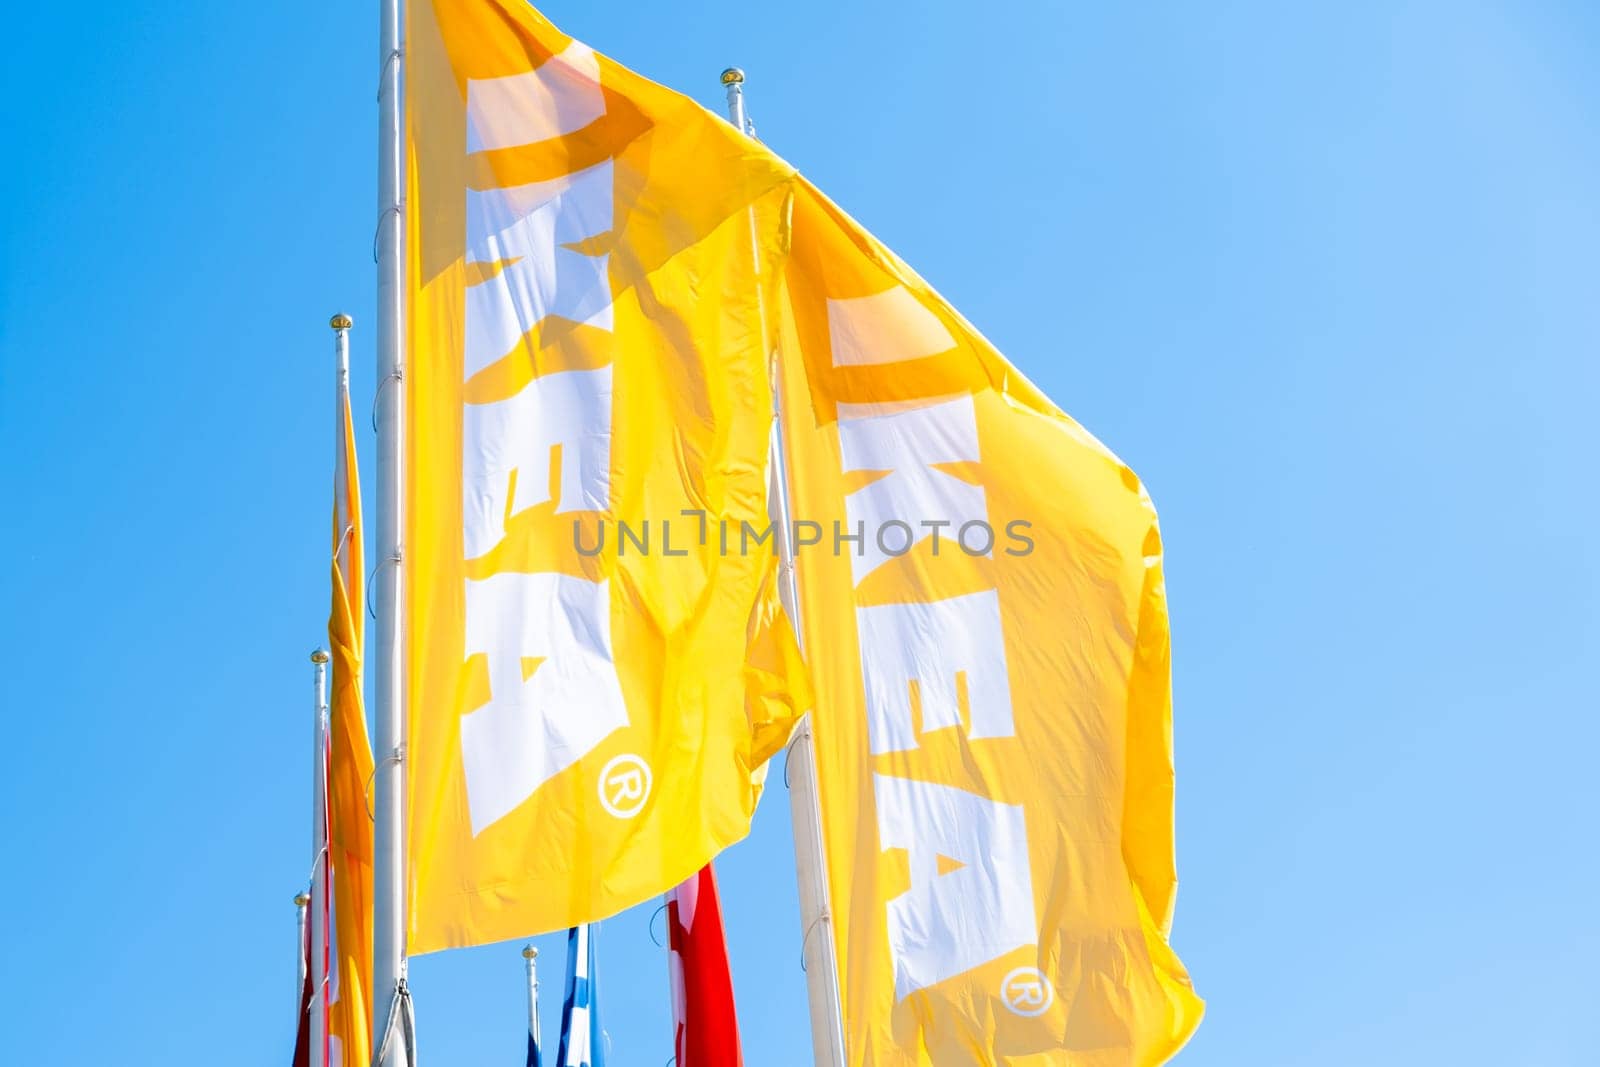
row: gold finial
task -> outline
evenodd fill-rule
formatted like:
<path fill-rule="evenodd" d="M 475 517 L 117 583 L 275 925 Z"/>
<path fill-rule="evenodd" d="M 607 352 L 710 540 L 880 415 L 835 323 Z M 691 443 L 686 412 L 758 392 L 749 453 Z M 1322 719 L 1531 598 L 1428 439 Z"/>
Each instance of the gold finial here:
<path fill-rule="evenodd" d="M 333 315 L 330 321 L 330 327 L 336 330 L 345 329 L 350 329 L 353 325 L 353 320 L 349 315 L 342 313 Z"/>
<path fill-rule="evenodd" d="M 522 953 L 523 957 L 530 960 L 535 959 L 538 954 L 537 948 L 531 944 L 523 948 Z"/>
<path fill-rule="evenodd" d="M 744 72 L 740 69 L 735 67 L 731 67 L 724 70 L 721 75 L 721 83 L 725 86 L 737 84 L 742 84 L 745 79 Z"/>
<path fill-rule="evenodd" d="M 308 893 L 302 891 L 294 896 L 294 902 L 297 907 L 303 907 L 310 903 L 310 897 Z"/>
<path fill-rule="evenodd" d="M 330 656 L 328 652 L 321 648 L 317 648 L 311 655 L 311 662 L 318 664 L 324 664 L 330 661 Z"/>

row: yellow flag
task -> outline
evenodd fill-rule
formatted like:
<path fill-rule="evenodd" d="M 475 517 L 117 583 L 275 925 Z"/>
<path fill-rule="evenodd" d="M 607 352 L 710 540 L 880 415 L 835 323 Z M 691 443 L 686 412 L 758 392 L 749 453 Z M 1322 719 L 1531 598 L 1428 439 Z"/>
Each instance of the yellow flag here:
<path fill-rule="evenodd" d="M 601 918 L 669 889 L 747 833 L 757 792 L 751 774 L 784 742 L 797 709 L 786 620 L 776 609 L 772 552 L 724 551 L 723 532 L 765 527 L 771 343 L 762 303 L 776 301 L 776 239 L 793 172 L 696 104 L 641 78 L 561 33 L 520 0 L 417 0 L 407 23 L 407 301 L 405 530 L 408 750 L 409 951 L 416 953 L 516 937 Z"/>
<path fill-rule="evenodd" d="M 330 987 L 329 1028 L 332 1067 L 367 1067 L 370 1053 L 370 975 L 372 959 L 373 827 L 365 797 L 373 766 L 362 695 L 364 576 L 359 480 L 347 385 L 341 380 L 338 404 L 338 451 L 335 473 L 333 524 L 332 605 L 329 623 L 332 676 L 329 721 L 329 861 L 334 893 L 333 979 Z"/>
<path fill-rule="evenodd" d="M 1175 890 L 1168 633 L 1157 517 L 1136 475 L 1051 403 L 903 263 L 813 189 L 799 182 L 786 272 L 784 395 L 806 649 L 816 690 L 815 743 L 850 1065 L 1136 1065 L 1160 1063 L 1182 1046 L 1199 1022 L 1203 1006 L 1167 940 Z"/>

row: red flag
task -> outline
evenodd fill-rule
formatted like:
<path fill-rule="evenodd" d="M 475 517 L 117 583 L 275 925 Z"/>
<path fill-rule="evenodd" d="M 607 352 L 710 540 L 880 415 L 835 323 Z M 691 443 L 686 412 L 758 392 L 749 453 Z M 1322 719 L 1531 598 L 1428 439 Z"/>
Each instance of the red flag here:
<path fill-rule="evenodd" d="M 710 864 L 668 894 L 667 907 L 675 1035 L 676 1067 L 742 1067 L 731 975 L 713 870 Z"/>
<path fill-rule="evenodd" d="M 301 967 L 304 972 L 300 994 L 297 1030 L 292 1062 L 292 1067 L 310 1067 L 310 1056 L 311 1038 L 309 1022 L 312 991 L 312 981 L 311 970 L 308 964 L 310 955 L 309 934 L 309 923 L 302 925 L 300 937 L 300 957 Z"/>

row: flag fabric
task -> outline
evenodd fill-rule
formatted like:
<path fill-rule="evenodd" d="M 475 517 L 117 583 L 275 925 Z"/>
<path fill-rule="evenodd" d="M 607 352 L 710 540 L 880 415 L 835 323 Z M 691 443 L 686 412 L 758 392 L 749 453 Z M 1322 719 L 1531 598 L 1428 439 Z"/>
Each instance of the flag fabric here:
<path fill-rule="evenodd" d="M 731 550 L 724 532 L 765 527 L 769 352 L 778 350 L 804 634 L 816 696 L 816 760 L 849 1064 L 1158 1064 L 1186 1042 L 1204 1009 L 1169 941 L 1175 892 L 1169 638 L 1159 524 L 1136 475 L 1038 391 L 911 270 L 775 156 L 708 113 L 571 40 L 518 0 L 418 0 L 408 18 L 406 583 L 410 949 L 415 953 L 576 926 L 668 891 L 748 831 L 758 769 L 810 701 L 776 598 L 771 554 Z M 682 513 L 703 521 L 698 537 L 672 537 L 659 522 Z M 590 956 L 572 933 L 570 974 Z"/>
<path fill-rule="evenodd" d="M 312 824 L 313 864 L 308 906 L 309 959 L 308 978 L 310 994 L 307 1009 L 309 1025 L 307 1046 L 310 1067 L 328 1067 L 330 1008 L 332 985 L 332 901 L 329 836 L 329 737 L 328 720 L 319 706 L 316 710 L 313 753 Z"/>
<path fill-rule="evenodd" d="M 366 795 L 374 767 L 361 692 L 365 581 L 359 478 L 346 374 L 341 371 L 336 398 L 336 451 L 332 537 L 332 602 L 328 627 L 331 675 L 328 734 L 328 860 L 332 906 L 328 1024 L 330 1067 L 367 1067 L 370 1057 L 373 876 L 373 827 Z"/>
<path fill-rule="evenodd" d="M 408 749 L 409 952 L 416 954 L 578 926 L 666 892 L 747 833 L 758 790 L 751 773 L 782 745 L 808 698 L 788 625 L 777 605 L 773 550 L 725 551 L 727 533 L 765 532 L 771 333 L 763 302 L 775 301 L 779 232 L 792 170 L 690 100 L 652 84 L 558 31 L 521 0 L 420 0 L 407 6 L 407 302 L 405 531 Z"/>
<path fill-rule="evenodd" d="M 667 903 L 675 1062 L 674 1067 L 743 1067 L 732 981 L 713 865 L 709 865 L 670 892 Z"/>
<path fill-rule="evenodd" d="M 805 646 L 816 691 L 816 759 L 849 1065 L 1154 1064 L 1169 1058 L 1197 1027 L 1203 1007 L 1169 941 L 1175 891 L 1169 634 L 1159 527 L 1149 495 L 1131 470 L 1034 387 L 908 267 L 802 179 L 793 206 L 783 303 L 784 405 Z"/>
<path fill-rule="evenodd" d="M 301 976 L 301 988 L 299 994 L 295 1045 L 292 1056 L 292 1067 L 311 1067 L 310 1050 L 312 1042 L 310 1028 L 310 1010 L 313 986 L 311 961 L 309 912 L 298 925 L 297 933 Z M 309 896 L 305 896 L 304 908 L 309 908 Z"/>
<path fill-rule="evenodd" d="M 312 1042 L 309 1023 L 310 983 L 309 978 L 303 983 L 304 988 L 296 1033 L 296 1039 L 292 1059 L 292 1067 L 311 1067 L 310 1050 Z"/>
<path fill-rule="evenodd" d="M 557 1067 L 605 1067 L 607 1039 L 602 1027 L 596 991 L 595 939 L 600 924 L 583 924 L 569 930 L 568 941 L 566 979 Z"/>

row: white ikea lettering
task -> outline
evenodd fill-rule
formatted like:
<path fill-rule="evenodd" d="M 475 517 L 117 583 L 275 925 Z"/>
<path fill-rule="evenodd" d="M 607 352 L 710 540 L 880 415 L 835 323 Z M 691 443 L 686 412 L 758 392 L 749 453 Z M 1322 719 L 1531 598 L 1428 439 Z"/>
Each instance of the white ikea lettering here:
<path fill-rule="evenodd" d="M 608 581 L 597 583 L 561 574 L 504 573 L 466 582 L 466 656 L 487 656 L 490 687 L 489 703 L 461 717 L 461 744 L 472 832 L 474 837 L 519 806 L 545 782 L 582 758 L 628 721 L 611 648 Z M 540 659 L 529 674 L 525 660 Z"/>
<path fill-rule="evenodd" d="M 543 319 L 552 316 L 612 329 L 612 296 L 608 273 L 609 255 L 588 255 L 571 247 L 612 230 L 613 168 L 610 160 L 571 175 L 521 186 L 467 192 L 467 262 L 502 265 L 492 276 L 466 288 L 464 379 L 507 356 Z"/>
<path fill-rule="evenodd" d="M 889 473 L 845 497 L 847 515 L 852 525 L 864 521 L 867 530 L 877 530 L 891 520 L 903 520 L 919 532 L 918 542 L 927 538 L 923 521 L 947 521 L 953 530 L 970 521 L 985 521 L 987 516 L 984 489 L 932 468 L 932 464 L 980 460 L 973 400 L 968 394 L 916 407 L 884 411 L 875 406 L 839 404 L 839 431 L 843 471 L 885 471 Z M 853 578 L 857 584 L 890 557 L 872 537 L 852 557 Z"/>
<path fill-rule="evenodd" d="M 910 697 L 910 684 L 916 682 L 920 698 L 921 732 L 961 726 L 957 679 L 964 674 L 971 721 L 967 736 L 976 739 L 1014 736 L 1013 716 L 997 591 L 988 591 L 922 603 L 899 603 L 857 608 L 859 644 L 872 755 L 917 748 Z"/>
<path fill-rule="evenodd" d="M 535 143 L 578 131 L 605 114 L 597 56 L 586 46 L 575 41 L 536 70 L 507 77 L 469 80 L 467 95 L 467 152 L 475 152 Z"/>
<path fill-rule="evenodd" d="M 905 361 L 937 354 L 954 348 L 956 343 L 941 321 L 934 315 L 903 285 L 879 293 L 858 297 L 826 300 L 832 361 L 835 366 L 872 365 Z"/>
<path fill-rule="evenodd" d="M 894 969 L 896 1000 L 1035 942 L 1037 929 L 1023 807 L 1001 803 L 952 787 L 876 774 L 874 780 L 880 847 L 907 849 L 911 888 L 887 902 L 888 938 Z M 960 865 L 939 874 L 941 856 Z"/>
<path fill-rule="evenodd" d="M 545 782 L 577 762 L 628 721 L 611 647 L 609 586 L 558 573 L 501 573 L 465 581 L 465 654 L 487 657 L 490 695 L 486 704 L 461 716 L 461 749 L 471 827 L 474 837 L 519 807 Z M 464 264 L 479 267 L 463 294 L 462 382 L 510 355 L 549 318 L 610 330 L 613 324 L 608 255 L 583 250 L 613 227 L 613 166 L 609 160 L 573 174 L 508 188 L 466 190 Z M 487 404 L 465 403 L 462 414 L 463 547 L 466 560 L 479 559 L 504 541 L 508 517 L 554 499 L 556 512 L 608 509 L 613 375 L 609 367 L 544 373 L 507 398 Z M 488 151 L 544 142 L 581 130 L 605 114 L 598 59 L 589 48 L 575 42 L 532 72 L 467 83 L 467 152 Z M 552 452 L 560 448 L 559 474 L 551 476 Z"/>
<path fill-rule="evenodd" d="M 557 372 L 533 379 L 513 397 L 490 404 L 466 404 L 463 413 L 463 523 L 465 558 L 474 559 L 492 550 L 504 537 L 507 517 L 553 499 L 549 473 L 552 448 L 562 446 L 556 513 L 608 508 L 609 493 L 612 368 L 608 366 L 594 370 Z M 512 472 L 516 472 L 514 499 L 511 495 Z"/>

